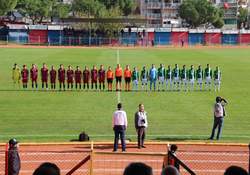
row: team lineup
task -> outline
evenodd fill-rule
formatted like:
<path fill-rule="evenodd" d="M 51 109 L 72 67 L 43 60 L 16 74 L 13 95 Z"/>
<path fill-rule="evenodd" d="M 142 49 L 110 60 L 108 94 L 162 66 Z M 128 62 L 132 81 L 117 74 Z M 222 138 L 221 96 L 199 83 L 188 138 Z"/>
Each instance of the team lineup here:
<path fill-rule="evenodd" d="M 161 63 L 158 70 L 153 63 L 150 69 L 148 69 L 144 65 L 140 73 L 137 67 L 134 67 L 132 71 L 129 65 L 126 65 L 124 71 L 119 63 L 113 72 L 111 66 L 108 67 L 107 72 L 102 64 L 98 70 L 95 64 L 91 70 L 86 66 L 82 71 L 78 65 L 74 71 L 71 65 L 69 65 L 66 71 L 63 64 L 61 64 L 58 70 L 52 65 L 50 70 L 48 69 L 46 64 L 44 62 L 40 72 L 42 87 L 42 89 L 49 89 L 48 83 L 50 82 L 50 90 L 56 90 L 56 82 L 58 79 L 59 85 L 59 90 L 66 90 L 66 85 L 68 90 L 73 90 L 74 86 L 76 90 L 84 89 L 87 90 L 91 89 L 94 90 L 105 90 L 106 82 L 108 86 L 107 91 L 113 91 L 113 81 L 115 78 L 116 84 L 115 91 L 122 91 L 122 80 L 124 77 L 124 91 L 139 91 L 139 82 L 141 82 L 141 90 L 148 91 L 165 91 L 163 90 L 172 91 L 182 91 L 207 90 L 211 91 L 213 84 L 215 91 L 220 91 L 222 73 L 217 65 L 213 72 L 208 63 L 203 71 L 201 64 L 196 70 L 192 64 L 189 69 L 184 64 L 180 70 L 177 63 L 172 70 L 171 65 L 166 68 Z M 29 80 L 30 78 L 32 89 L 38 89 L 38 77 L 39 73 L 38 68 L 34 63 L 29 70 L 25 64 L 21 70 L 16 63 L 14 65 L 12 72 L 12 77 L 14 84 L 20 86 L 20 81 L 22 81 L 23 89 L 27 89 Z M 132 83 L 132 89 L 131 86 L 131 81 Z"/>

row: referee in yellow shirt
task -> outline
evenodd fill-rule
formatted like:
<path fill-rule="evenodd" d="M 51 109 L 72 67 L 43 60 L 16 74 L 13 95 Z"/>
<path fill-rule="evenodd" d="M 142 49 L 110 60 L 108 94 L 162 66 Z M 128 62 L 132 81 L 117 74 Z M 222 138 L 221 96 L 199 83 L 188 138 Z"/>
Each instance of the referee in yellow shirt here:
<path fill-rule="evenodd" d="M 18 84 L 19 89 L 20 87 L 21 73 L 20 69 L 16 63 L 15 63 L 13 68 L 12 71 L 12 78 L 14 85 L 15 88 L 16 84 Z"/>

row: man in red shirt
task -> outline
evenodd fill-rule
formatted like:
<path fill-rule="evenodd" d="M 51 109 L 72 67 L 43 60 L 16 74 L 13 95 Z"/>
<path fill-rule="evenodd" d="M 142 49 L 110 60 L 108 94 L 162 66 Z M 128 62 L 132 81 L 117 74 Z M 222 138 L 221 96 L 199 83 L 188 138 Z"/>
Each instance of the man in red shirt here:
<path fill-rule="evenodd" d="M 87 66 L 85 66 L 85 68 L 83 72 L 83 89 L 85 89 L 86 85 L 88 90 L 89 88 L 89 82 L 90 76 L 90 72 Z"/>
<path fill-rule="evenodd" d="M 30 70 L 30 76 L 32 83 L 32 89 L 34 89 L 34 84 L 37 90 L 38 87 L 37 81 L 38 75 L 38 70 L 35 64 L 32 64 L 32 68 Z"/>
<path fill-rule="evenodd" d="M 59 86 L 61 92 L 62 86 L 63 86 L 64 91 L 65 89 L 65 70 L 63 64 L 61 64 L 59 69 L 58 70 L 58 74 Z"/>
<path fill-rule="evenodd" d="M 44 84 L 46 86 L 46 90 L 48 90 L 48 69 L 46 64 L 44 63 L 43 62 L 43 67 L 41 69 L 41 75 L 42 85 L 42 89 L 44 89 Z"/>
<path fill-rule="evenodd" d="M 56 86 L 56 75 L 57 73 L 53 65 L 52 66 L 50 72 L 50 77 L 51 89 L 55 90 Z"/>
<path fill-rule="evenodd" d="M 99 84 L 99 88 L 101 91 L 101 86 L 104 88 L 102 89 L 104 92 L 105 88 L 105 72 L 104 67 L 105 66 L 101 65 L 99 71 L 98 72 Z"/>
<path fill-rule="evenodd" d="M 21 72 L 23 87 L 25 89 L 27 89 L 28 80 L 29 74 L 29 72 L 26 65 L 23 65 L 23 68 Z"/>
<path fill-rule="evenodd" d="M 91 71 L 91 89 L 94 89 L 94 84 L 95 86 L 96 91 L 97 89 L 97 84 L 98 72 L 96 66 L 94 65 L 92 70 Z"/>
<path fill-rule="evenodd" d="M 75 88 L 78 89 L 78 85 L 79 85 L 79 89 L 81 89 L 81 85 L 82 73 L 79 67 L 80 66 L 77 66 L 75 72 Z"/>
<path fill-rule="evenodd" d="M 74 72 L 71 66 L 71 65 L 68 66 L 67 75 L 67 88 L 72 90 L 73 88 L 73 82 L 74 76 Z"/>

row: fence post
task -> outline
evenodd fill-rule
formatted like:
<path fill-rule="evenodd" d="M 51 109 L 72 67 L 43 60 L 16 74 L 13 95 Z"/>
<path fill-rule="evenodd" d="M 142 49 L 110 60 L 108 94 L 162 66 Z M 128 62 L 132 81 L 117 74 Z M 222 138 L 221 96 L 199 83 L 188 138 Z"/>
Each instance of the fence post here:
<path fill-rule="evenodd" d="M 248 168 L 248 172 L 250 175 L 250 143 L 249 143 L 248 147 L 249 151 L 248 149 L 249 153 L 249 161 Z"/>
<path fill-rule="evenodd" d="M 6 39 L 6 44 L 7 46 L 9 42 L 9 38 L 7 34 Z"/>
<path fill-rule="evenodd" d="M 94 151 L 94 144 L 92 140 L 91 143 L 91 147 L 90 160 L 90 175 L 93 175 L 93 165 Z"/>
<path fill-rule="evenodd" d="M 8 175 L 8 147 L 9 147 L 8 143 L 6 143 L 5 150 L 5 175 Z"/>

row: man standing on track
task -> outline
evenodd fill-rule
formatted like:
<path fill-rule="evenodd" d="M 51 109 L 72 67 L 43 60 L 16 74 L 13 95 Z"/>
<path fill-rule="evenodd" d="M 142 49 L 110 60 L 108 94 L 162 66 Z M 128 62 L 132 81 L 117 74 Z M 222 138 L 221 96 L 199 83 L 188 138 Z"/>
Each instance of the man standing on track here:
<path fill-rule="evenodd" d="M 148 126 L 147 118 L 147 114 L 144 110 L 144 106 L 143 104 L 139 104 L 139 112 L 138 110 L 135 114 L 135 126 L 137 133 L 138 146 L 139 150 L 141 148 L 145 148 L 144 143 L 145 138 L 146 134 L 146 129 Z"/>
<path fill-rule="evenodd" d="M 32 64 L 32 68 L 30 70 L 30 76 L 32 84 L 32 89 L 34 89 L 34 84 L 35 86 L 35 88 L 38 89 L 38 85 L 37 81 L 38 75 L 38 70 L 35 64 Z"/>
<path fill-rule="evenodd" d="M 105 88 L 105 72 L 104 67 L 105 66 L 101 65 L 99 70 L 98 71 L 99 86 L 99 90 L 103 90 L 104 92 Z"/>
<path fill-rule="evenodd" d="M 149 72 L 150 87 L 150 91 L 152 91 L 152 84 L 154 87 L 154 92 L 156 89 L 156 85 L 157 75 L 157 71 L 154 64 L 152 64 L 152 66 Z"/>
<path fill-rule="evenodd" d="M 77 66 L 74 74 L 75 76 L 75 85 L 76 91 L 78 89 L 78 85 L 79 85 L 79 89 L 81 89 L 81 85 L 82 75 L 82 71 L 81 71 L 79 66 Z"/>
<path fill-rule="evenodd" d="M 148 71 L 146 70 L 146 66 L 144 65 L 142 70 L 141 73 L 140 79 L 141 79 L 142 86 L 142 90 L 146 90 L 147 92 L 148 88 Z"/>
<path fill-rule="evenodd" d="M 20 88 L 21 73 L 20 69 L 17 65 L 15 62 L 13 69 L 12 70 L 12 79 L 14 84 L 14 88 L 17 83 L 19 88 Z"/>
<path fill-rule="evenodd" d="M 56 89 L 56 75 L 57 73 L 53 65 L 52 66 L 50 72 L 50 77 L 51 89 L 54 90 Z"/>
<path fill-rule="evenodd" d="M 44 89 L 44 84 L 46 86 L 46 90 L 48 90 L 48 71 L 47 67 L 45 63 L 43 63 L 43 67 L 41 69 L 41 77 L 42 85 L 42 89 Z"/>
<path fill-rule="evenodd" d="M 58 73 L 59 87 L 61 89 L 59 89 L 61 92 L 62 88 L 63 88 L 65 92 L 65 70 L 63 64 L 61 64 L 59 70 L 58 68 Z"/>
<path fill-rule="evenodd" d="M 115 136 L 114 141 L 114 146 L 113 151 L 116 152 L 118 148 L 118 144 L 119 138 L 120 136 L 122 147 L 122 152 L 125 152 L 126 150 L 125 136 L 125 132 L 127 128 L 127 116 L 125 111 L 123 110 L 122 109 L 122 104 L 118 102 L 117 109 L 114 113 L 113 116 L 112 124 Z"/>
<path fill-rule="evenodd" d="M 122 69 L 120 65 L 121 64 L 117 64 L 117 67 L 115 71 L 116 85 L 116 91 L 121 91 L 122 87 L 122 83 L 121 85 L 122 79 Z"/>
<path fill-rule="evenodd" d="M 86 65 L 85 68 L 83 72 L 83 89 L 87 88 L 87 90 L 89 90 L 89 86 L 90 76 L 90 72 L 88 67 Z"/>
<path fill-rule="evenodd" d="M 21 168 L 21 163 L 18 151 L 18 143 L 16 139 L 10 139 L 9 141 L 8 158 L 8 175 L 18 175 Z"/>
<path fill-rule="evenodd" d="M 68 66 L 67 75 L 67 87 L 68 91 L 69 89 L 73 90 L 73 86 L 74 76 L 74 72 L 71 66 L 71 65 Z"/>
<path fill-rule="evenodd" d="M 98 72 L 96 66 L 94 65 L 92 70 L 91 71 L 91 89 L 93 90 L 95 86 L 95 90 L 97 90 L 97 86 Z"/>
<path fill-rule="evenodd" d="M 132 73 L 129 67 L 129 65 L 126 65 L 126 67 L 124 71 L 125 86 L 125 91 L 130 91 L 130 86 Z"/>
<path fill-rule="evenodd" d="M 158 75 L 157 73 L 158 77 L 158 91 L 163 90 L 164 90 L 165 75 L 165 69 L 163 65 L 164 64 L 160 64 L 160 67 L 158 69 Z M 161 85 L 161 89 L 160 87 Z"/>
<path fill-rule="evenodd" d="M 23 65 L 23 68 L 21 72 L 22 79 L 23 89 L 27 89 L 28 85 L 27 87 L 29 76 L 29 72 L 26 65 Z"/>
<path fill-rule="evenodd" d="M 108 91 L 112 91 L 112 85 L 114 76 L 113 72 L 111 68 L 111 66 L 108 67 L 107 76 L 108 90 Z"/>

